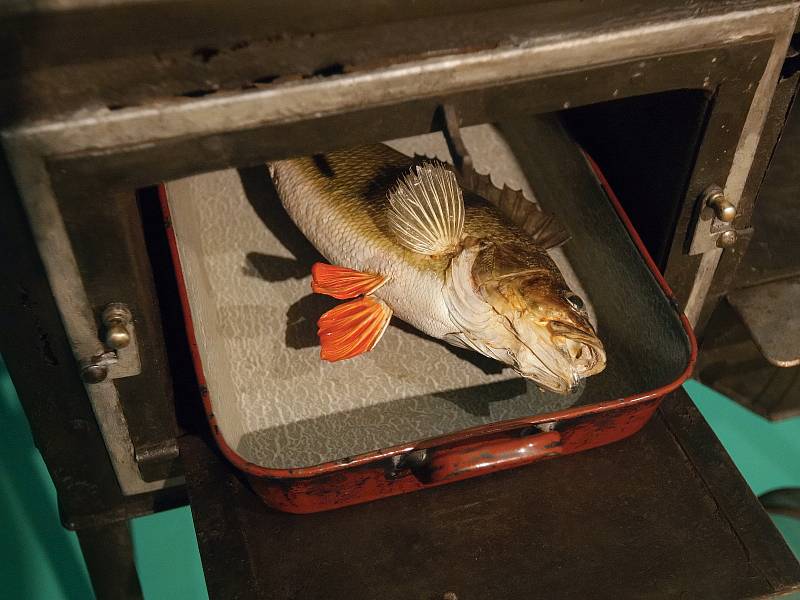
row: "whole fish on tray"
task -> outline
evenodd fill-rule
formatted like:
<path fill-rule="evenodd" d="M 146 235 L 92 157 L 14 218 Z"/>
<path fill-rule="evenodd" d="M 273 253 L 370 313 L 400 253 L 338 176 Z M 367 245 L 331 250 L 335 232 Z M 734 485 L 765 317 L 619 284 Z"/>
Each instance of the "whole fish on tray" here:
<path fill-rule="evenodd" d="M 329 361 L 343 360 L 371 350 L 380 340 L 393 314 L 429 335 L 478 352 L 512 366 L 521 375 L 554 392 L 569 393 L 582 379 L 605 369 L 606 353 L 590 322 L 581 298 L 572 292 L 546 250 L 566 240 L 566 234 L 551 218 L 517 192 L 496 189 L 487 177 L 468 170 L 460 179 L 448 166 L 437 161 L 408 157 L 384 145 L 369 145 L 315 156 L 271 162 L 269 169 L 284 208 L 306 237 L 332 264 L 317 263 L 312 267 L 313 291 L 348 301 L 323 314 L 318 323 L 322 358 Z"/>

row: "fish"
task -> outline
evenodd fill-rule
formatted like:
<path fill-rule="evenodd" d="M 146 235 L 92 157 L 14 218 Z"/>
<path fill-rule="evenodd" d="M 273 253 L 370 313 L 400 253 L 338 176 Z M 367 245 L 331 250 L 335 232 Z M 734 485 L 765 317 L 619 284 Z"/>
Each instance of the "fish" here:
<path fill-rule="evenodd" d="M 321 359 L 332 362 L 353 358 L 376 347 L 393 315 L 428 335 L 455 346 L 471 349 L 509 366 L 542 389 L 561 394 L 574 393 L 582 380 L 604 370 L 607 353 L 592 324 L 583 300 L 571 290 L 547 250 L 564 242 L 569 236 L 557 222 L 519 192 L 494 187 L 489 177 L 468 168 L 459 173 L 445 163 L 423 157 L 410 157 L 382 144 L 371 144 L 304 157 L 273 161 L 267 165 L 279 198 L 289 217 L 328 262 L 312 265 L 312 291 L 345 301 L 323 314 L 318 321 Z"/>

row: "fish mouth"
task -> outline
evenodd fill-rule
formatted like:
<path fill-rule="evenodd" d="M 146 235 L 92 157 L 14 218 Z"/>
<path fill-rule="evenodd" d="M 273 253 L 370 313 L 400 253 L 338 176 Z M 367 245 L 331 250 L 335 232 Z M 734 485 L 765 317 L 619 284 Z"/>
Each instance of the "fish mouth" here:
<path fill-rule="evenodd" d="M 545 326 L 539 327 L 531 339 L 518 338 L 521 345 L 512 357 L 514 369 L 522 376 L 535 382 L 540 388 L 559 394 L 569 394 L 577 391 L 583 379 L 605 369 L 605 352 L 601 342 L 592 331 L 567 323 L 552 322 Z"/>
<path fill-rule="evenodd" d="M 595 334 L 593 330 L 561 322 L 552 322 L 548 324 L 552 343 L 568 356 L 571 361 L 573 370 L 579 377 L 584 378 L 599 373 L 605 368 L 606 360 L 606 354 L 602 343 Z"/>
<path fill-rule="evenodd" d="M 576 392 L 580 386 L 581 378 L 574 375 L 567 376 L 557 373 L 542 362 L 533 367 L 529 364 L 524 367 L 518 362 L 514 366 L 514 370 L 521 376 L 532 381 L 541 389 L 551 392 L 564 395 Z"/>

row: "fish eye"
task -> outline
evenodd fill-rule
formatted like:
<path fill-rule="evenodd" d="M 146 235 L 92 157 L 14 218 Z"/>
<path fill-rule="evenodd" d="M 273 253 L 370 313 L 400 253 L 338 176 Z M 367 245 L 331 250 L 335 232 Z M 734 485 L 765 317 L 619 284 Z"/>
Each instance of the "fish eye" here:
<path fill-rule="evenodd" d="M 566 296 L 567 302 L 574 308 L 577 310 L 582 311 L 585 309 L 585 305 L 581 297 L 576 294 L 571 293 Z"/>

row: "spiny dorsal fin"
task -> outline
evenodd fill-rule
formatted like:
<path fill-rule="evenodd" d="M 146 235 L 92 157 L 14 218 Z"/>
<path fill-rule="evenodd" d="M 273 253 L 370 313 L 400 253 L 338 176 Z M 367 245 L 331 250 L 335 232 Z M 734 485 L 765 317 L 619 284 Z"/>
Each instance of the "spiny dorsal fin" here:
<path fill-rule="evenodd" d="M 569 240 L 570 236 L 553 215 L 543 212 L 538 205 L 526 198 L 523 193 L 505 186 L 501 189 L 493 184 L 489 175 L 480 174 L 473 169 L 465 168 L 459 179 L 460 185 L 465 189 L 473 192 L 487 200 L 515 225 L 533 237 L 538 244 L 547 249 L 559 246 Z"/>
<path fill-rule="evenodd" d="M 449 253 L 457 249 L 461 241 L 464 223 L 464 209 L 463 196 L 454 173 L 443 164 L 437 161 L 427 161 L 413 167 L 388 194 L 389 208 L 388 216 L 389 224 L 399 243 L 410 250 L 427 255 L 441 255 Z"/>

